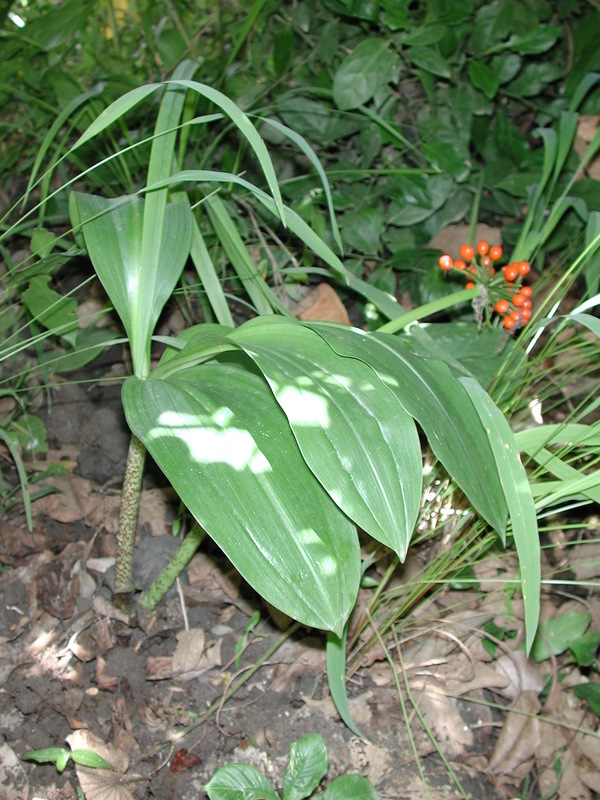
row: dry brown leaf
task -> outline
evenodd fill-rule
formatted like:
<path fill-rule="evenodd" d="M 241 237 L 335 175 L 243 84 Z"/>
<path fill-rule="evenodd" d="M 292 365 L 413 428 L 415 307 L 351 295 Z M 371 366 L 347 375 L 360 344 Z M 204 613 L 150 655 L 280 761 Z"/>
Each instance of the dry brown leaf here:
<path fill-rule="evenodd" d="M 454 759 L 464 754 L 466 748 L 472 747 L 474 742 L 472 730 L 465 723 L 458 709 L 457 699 L 445 696 L 441 685 L 431 679 L 425 688 L 425 692 L 419 696 L 415 691 L 415 696 L 418 696 L 418 704 L 427 725 L 433 733 L 442 750 L 447 757 Z"/>
<path fill-rule="evenodd" d="M 103 503 L 105 499 L 103 495 L 93 491 L 93 485 L 89 480 L 73 475 L 66 476 L 54 476 L 41 481 L 39 485 L 56 488 L 58 492 L 40 498 L 33 503 L 33 508 L 36 514 L 44 514 L 62 523 L 71 523 L 91 516 Z"/>
<path fill-rule="evenodd" d="M 140 780 L 140 776 L 126 774 L 129 767 L 129 757 L 125 751 L 105 743 L 89 730 L 81 730 L 71 733 L 66 740 L 72 750 L 84 750 L 91 751 L 105 760 L 114 767 L 114 770 L 88 768 L 76 765 L 77 777 L 87 800 L 133 800 L 133 781 Z"/>
<path fill-rule="evenodd" d="M 461 245 L 470 240 L 470 226 L 463 224 L 445 226 L 429 243 L 428 247 L 439 249 L 457 258 Z M 493 228 L 483 223 L 477 225 L 475 237 L 476 240 L 485 239 L 492 245 L 502 245 L 502 233 L 501 228 Z"/>
<path fill-rule="evenodd" d="M 538 695 L 544 687 L 545 681 L 539 667 L 527 657 L 523 651 L 515 650 L 509 655 L 500 656 L 495 663 L 497 672 L 506 677 L 506 687 L 499 687 L 499 693 L 504 697 L 512 701 L 522 692 L 533 692 Z"/>
<path fill-rule="evenodd" d="M 221 654 L 222 638 L 206 647 L 204 631 L 200 629 L 193 629 L 179 632 L 176 637 L 178 642 L 174 655 L 170 657 L 149 657 L 146 662 L 146 674 L 147 680 L 161 680 L 175 678 L 181 681 L 189 681 L 222 664 Z"/>
<path fill-rule="evenodd" d="M 320 320 L 334 322 L 347 325 L 351 324 L 345 307 L 335 290 L 328 283 L 321 283 L 314 289 L 299 303 L 294 312 L 294 315 L 301 320 Z"/>
<path fill-rule="evenodd" d="M 541 705 L 535 692 L 523 692 L 519 697 L 516 704 L 508 713 L 501 732 L 488 764 L 488 770 L 497 774 L 507 774 L 514 773 L 518 767 L 527 762 L 536 752 L 540 744 L 541 737 L 540 730 L 540 722 L 536 715 L 540 712 Z"/>
<path fill-rule="evenodd" d="M 325 653 L 319 640 L 312 637 L 308 637 L 300 641 L 296 642 L 287 641 L 280 649 L 278 653 L 279 662 L 273 671 L 273 680 L 270 687 L 272 691 L 290 694 L 296 682 L 301 675 L 325 671 Z"/>
<path fill-rule="evenodd" d="M 588 146 L 593 139 L 598 129 L 600 119 L 600 115 L 581 115 L 578 121 L 577 130 L 573 146 L 578 155 L 582 158 Z M 600 179 L 600 158 L 596 155 L 585 169 L 590 178 Z"/>
<path fill-rule="evenodd" d="M 96 665 L 96 683 L 101 690 L 110 691 L 114 691 L 119 682 L 117 677 L 108 675 L 106 661 L 100 656 L 98 655 Z"/>
<path fill-rule="evenodd" d="M 570 550 L 568 564 L 569 568 L 574 574 L 576 580 L 591 580 L 600 576 L 600 543 L 596 542 L 589 542 L 591 543 L 579 544 Z"/>

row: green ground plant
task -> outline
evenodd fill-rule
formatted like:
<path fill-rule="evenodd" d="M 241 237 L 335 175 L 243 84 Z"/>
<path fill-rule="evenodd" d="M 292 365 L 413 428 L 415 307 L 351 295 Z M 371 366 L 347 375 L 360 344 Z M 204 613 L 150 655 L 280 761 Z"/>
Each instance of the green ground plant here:
<path fill-rule="evenodd" d="M 150 609 L 192 556 L 206 531 L 260 595 L 304 624 L 328 631 L 328 681 L 341 716 L 357 732 L 347 707 L 344 684 L 348 625 L 359 585 L 369 580 L 369 560 L 361 560 L 356 524 L 396 555 L 375 591 L 370 612 L 382 642 L 404 624 L 419 600 L 506 540 L 516 545 L 526 603 L 528 648 L 534 644 L 539 610 L 538 519 L 570 504 L 597 503 L 597 404 L 591 387 L 575 404 L 566 422 L 533 426 L 530 403 L 552 404 L 557 387 L 570 391 L 574 380 L 595 377 L 598 319 L 594 316 L 600 277 L 598 182 L 583 176 L 600 143 L 596 134 L 582 160 L 572 153 L 580 113 L 597 110 L 596 19 L 585 4 L 551 14 L 544 2 L 525 6 L 508 1 L 488 4 L 306 2 L 293 5 L 256 1 L 200 65 L 203 82 L 194 80 L 198 67 L 184 58 L 190 51 L 182 46 L 170 63 L 180 63 L 167 83 L 145 83 L 147 61 L 125 74 L 126 86 L 112 81 L 101 114 L 91 82 L 98 63 L 83 76 L 56 121 L 30 151 L 29 215 L 4 221 L 4 236 L 48 236 L 71 212 L 77 247 L 53 240 L 37 274 L 16 270 L 20 285 L 28 287 L 24 302 L 42 337 L 65 333 L 47 310 L 61 303 L 48 281 L 48 260 L 61 247 L 64 254 L 87 255 L 119 316 L 132 352 L 133 374 L 124 384 L 123 403 L 133 436 L 124 488 L 116 586 L 117 595 L 132 588 L 129 569 L 146 447 L 198 522 L 157 584 L 140 601 Z M 533 296 L 536 312 L 518 339 L 510 339 L 494 319 L 483 274 L 474 289 L 460 291 L 438 268 L 438 253 L 423 247 L 442 227 L 471 217 L 471 246 L 477 221 L 511 218 L 502 235 L 511 262 L 529 261 L 543 275 Z M 284 300 L 315 275 L 335 283 L 345 298 L 357 298 L 373 333 L 326 324 L 301 324 L 291 318 Z M 388 591 L 386 585 L 441 500 L 461 505 L 461 522 L 455 525 L 453 547 L 403 591 Z M 176 289 L 189 258 L 197 278 L 205 325 L 192 325 L 176 339 L 154 336 L 160 314 Z M 138 21 L 132 16 L 119 41 L 99 35 L 83 44 L 88 53 L 94 44 L 112 49 L 116 73 L 128 63 Z M 567 370 L 551 377 L 545 365 L 569 325 L 578 344 Z M 568 242 L 582 243 L 571 268 L 549 275 L 547 265 Z M 559 317 L 556 304 L 570 291 L 582 292 L 582 305 Z M 61 337 L 64 355 L 106 344 Z M 232 292 L 257 318 L 236 327 L 239 317 L 232 312 Z M 423 454 L 417 431 L 424 433 L 434 457 L 423 474 Z M 563 72 L 568 47 L 567 25 L 576 44 L 570 75 Z M 469 302 L 491 312 L 478 332 Z M 534 297 L 545 281 L 555 283 L 546 302 Z M 67 205 L 64 192 L 52 192 L 57 181 L 65 188 L 78 181 Z M 404 292 L 416 308 L 409 312 L 395 301 Z M 151 364 L 152 346 L 166 348 L 158 364 Z M 17 62 L 31 53 L 20 39 Z M 251 257 L 250 243 L 259 247 L 259 259 Z M 422 506 L 424 488 L 434 497 Z M 60 49 L 37 53 L 46 60 Z"/>

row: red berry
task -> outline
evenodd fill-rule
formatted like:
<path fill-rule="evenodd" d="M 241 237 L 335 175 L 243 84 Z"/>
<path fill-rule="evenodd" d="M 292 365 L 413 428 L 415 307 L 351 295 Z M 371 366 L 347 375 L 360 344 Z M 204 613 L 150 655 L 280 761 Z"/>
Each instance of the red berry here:
<path fill-rule="evenodd" d="M 483 240 L 482 240 L 478 242 L 476 246 L 477 252 L 480 256 L 484 256 L 487 255 L 489 249 L 489 245 L 487 241 Z"/>
<path fill-rule="evenodd" d="M 494 307 L 496 312 L 502 315 L 506 314 L 509 308 L 509 302 L 505 299 L 499 299 Z"/>
<path fill-rule="evenodd" d="M 466 264 L 464 260 L 457 259 L 454 263 L 454 268 L 458 270 L 465 270 L 466 268 Z"/>
<path fill-rule="evenodd" d="M 532 302 L 531 300 L 526 298 L 523 304 L 522 309 L 526 309 L 531 310 L 532 306 Z"/>
<path fill-rule="evenodd" d="M 522 307 L 526 301 L 527 298 L 522 294 L 519 292 L 513 296 L 512 301 L 514 306 L 518 307 Z"/>
<path fill-rule="evenodd" d="M 469 261 L 473 259 L 475 253 L 474 249 L 471 245 L 467 244 L 463 244 L 460 249 L 460 254 L 465 261 Z"/>
<path fill-rule="evenodd" d="M 518 274 L 523 275 L 527 275 L 530 271 L 530 266 L 528 262 L 524 261 L 517 263 L 517 266 Z"/>
<path fill-rule="evenodd" d="M 506 316 L 503 320 L 503 325 L 507 330 L 511 330 L 515 325 L 515 321 L 510 316 Z"/>
<path fill-rule="evenodd" d="M 531 312 L 528 308 L 523 308 L 521 312 L 521 318 L 524 323 L 529 321 L 531 317 Z"/>
<path fill-rule="evenodd" d="M 532 290 L 530 286 L 521 286 L 520 290 L 519 290 L 521 294 L 522 294 L 527 298 L 531 298 L 532 294 Z"/>
<path fill-rule="evenodd" d="M 504 268 L 504 275 L 507 282 L 512 283 L 517 278 L 518 274 L 518 268 L 514 263 Z"/>
<path fill-rule="evenodd" d="M 471 289 L 475 288 L 476 284 L 474 282 L 470 281 L 469 281 L 465 284 L 465 288 L 467 289 Z"/>
<path fill-rule="evenodd" d="M 508 316 L 513 319 L 515 323 L 519 322 L 522 318 L 522 314 L 520 310 L 515 309 L 510 312 Z"/>
<path fill-rule="evenodd" d="M 499 246 L 492 246 L 489 251 L 489 256 L 492 261 L 498 261 L 502 256 L 502 248 Z"/>
<path fill-rule="evenodd" d="M 445 271 L 450 271 L 453 267 L 453 260 L 449 255 L 445 254 L 440 257 L 438 262 L 441 269 Z"/>

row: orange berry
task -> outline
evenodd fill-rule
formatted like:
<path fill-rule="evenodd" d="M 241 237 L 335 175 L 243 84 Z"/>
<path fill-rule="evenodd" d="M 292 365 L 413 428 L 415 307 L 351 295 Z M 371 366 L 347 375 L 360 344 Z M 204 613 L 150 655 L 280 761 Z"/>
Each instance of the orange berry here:
<path fill-rule="evenodd" d="M 465 284 L 465 288 L 467 289 L 471 289 L 475 288 L 476 284 L 474 282 L 470 281 L 469 281 Z"/>
<path fill-rule="evenodd" d="M 489 251 L 489 256 L 492 261 L 498 261 L 502 256 L 502 248 L 499 246 L 492 246 Z"/>
<path fill-rule="evenodd" d="M 474 249 L 471 245 L 467 244 L 463 244 L 460 249 L 460 255 L 465 261 L 469 261 L 473 259 L 475 253 Z"/>
<path fill-rule="evenodd" d="M 517 263 L 517 266 L 518 274 L 523 275 L 527 275 L 530 271 L 530 266 L 528 262 L 524 261 Z"/>
<path fill-rule="evenodd" d="M 475 275 L 477 272 L 476 268 L 473 266 L 469 266 L 467 269 L 468 272 Z"/>
<path fill-rule="evenodd" d="M 523 304 L 522 309 L 526 309 L 531 310 L 532 306 L 532 302 L 531 300 L 526 298 Z"/>
<path fill-rule="evenodd" d="M 519 292 L 513 296 L 512 301 L 514 306 L 518 307 L 522 307 L 526 301 L 527 298 L 522 294 Z"/>
<path fill-rule="evenodd" d="M 515 321 L 510 316 L 506 316 L 503 320 L 503 325 L 507 330 L 511 330 L 515 325 Z"/>
<path fill-rule="evenodd" d="M 532 290 L 530 286 L 521 286 L 520 290 L 519 290 L 521 294 L 522 294 L 527 298 L 531 298 L 532 294 Z"/>
<path fill-rule="evenodd" d="M 466 264 L 464 260 L 457 259 L 454 263 L 454 268 L 460 270 L 465 270 L 466 268 Z"/>
<path fill-rule="evenodd" d="M 509 302 L 505 299 L 499 299 L 494 307 L 496 312 L 502 315 L 506 314 L 509 308 Z"/>
<path fill-rule="evenodd" d="M 528 308 L 523 308 L 521 312 L 521 318 L 524 323 L 529 321 L 531 317 L 531 312 Z"/>
<path fill-rule="evenodd" d="M 489 267 L 491 263 L 491 259 L 489 255 L 485 255 L 482 259 L 482 263 L 485 268 Z"/>
<path fill-rule="evenodd" d="M 510 312 L 508 316 L 513 319 L 515 323 L 520 321 L 522 317 L 521 311 L 516 309 L 515 309 Z"/>
<path fill-rule="evenodd" d="M 489 249 L 489 245 L 487 241 L 483 240 L 482 240 L 478 242 L 476 246 L 477 252 L 480 256 L 484 256 L 487 255 Z"/>
<path fill-rule="evenodd" d="M 441 269 L 445 271 L 450 271 L 453 267 L 453 260 L 449 255 L 445 254 L 439 257 L 438 263 Z"/>
<path fill-rule="evenodd" d="M 504 275 L 507 282 L 512 283 L 517 278 L 518 274 L 518 268 L 514 263 L 504 268 Z"/>

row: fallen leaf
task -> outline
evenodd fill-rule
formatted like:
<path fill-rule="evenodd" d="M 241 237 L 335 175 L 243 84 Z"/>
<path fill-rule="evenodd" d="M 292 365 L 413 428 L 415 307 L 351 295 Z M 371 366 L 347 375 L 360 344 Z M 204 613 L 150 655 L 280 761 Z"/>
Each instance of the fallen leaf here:
<path fill-rule="evenodd" d="M 502 773 L 506 774 L 514 773 L 517 768 L 528 761 L 535 753 L 540 744 L 540 722 L 536 715 L 540 712 L 541 705 L 535 692 L 523 692 L 508 713 L 499 737 L 489 760 L 487 770 L 498 774 Z"/>
<path fill-rule="evenodd" d="M 314 289 L 302 300 L 298 304 L 293 315 L 302 320 L 317 320 L 328 321 L 347 325 L 351 324 L 345 307 L 335 290 L 328 283 L 321 283 Z"/>

